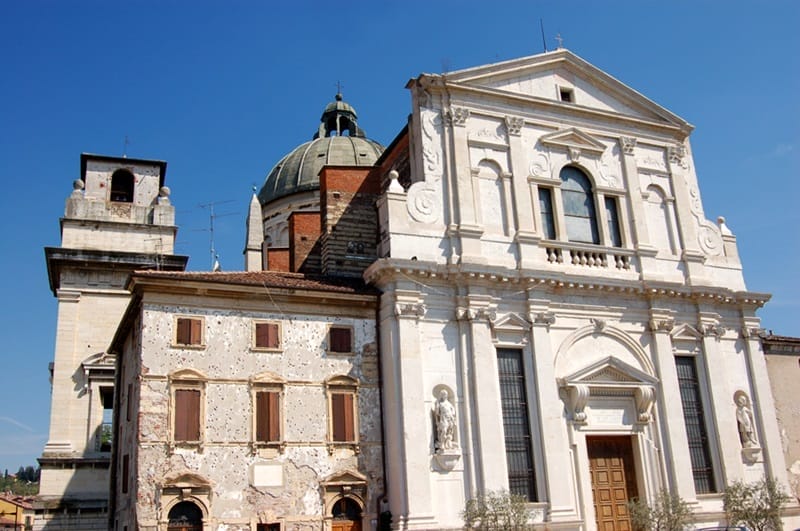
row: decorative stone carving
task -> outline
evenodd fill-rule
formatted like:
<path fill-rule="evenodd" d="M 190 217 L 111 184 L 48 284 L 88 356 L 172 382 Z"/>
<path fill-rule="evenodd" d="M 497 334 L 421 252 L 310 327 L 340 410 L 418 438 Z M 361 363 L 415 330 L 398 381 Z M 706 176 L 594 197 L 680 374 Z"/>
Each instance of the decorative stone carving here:
<path fill-rule="evenodd" d="M 620 138 L 620 142 L 622 146 L 623 152 L 626 155 L 633 155 L 638 140 L 634 137 L 626 137 L 624 136 Z"/>
<path fill-rule="evenodd" d="M 398 317 L 407 317 L 420 318 L 424 316 L 426 311 L 426 306 L 421 303 L 395 303 L 395 315 Z"/>
<path fill-rule="evenodd" d="M 725 328 L 721 326 L 717 323 L 713 323 L 711 324 L 706 324 L 703 328 L 703 332 L 705 336 L 713 336 L 720 339 L 725 332 Z"/>
<path fill-rule="evenodd" d="M 170 188 L 166 186 L 162 186 L 159 190 L 159 192 L 157 200 L 157 204 L 162 205 L 170 205 L 170 198 L 171 192 Z"/>
<path fill-rule="evenodd" d="M 654 318 L 650 320 L 650 327 L 651 331 L 656 332 L 663 332 L 670 333 L 673 329 L 675 325 L 674 319 L 660 319 Z"/>
<path fill-rule="evenodd" d="M 724 254 L 724 243 L 719 228 L 710 221 L 703 219 L 698 219 L 698 243 L 702 251 L 709 256 L 720 256 Z"/>
<path fill-rule="evenodd" d="M 602 179 L 611 187 L 619 187 L 621 179 L 620 180 L 619 173 L 620 168 L 614 152 L 615 147 L 610 147 L 602 153 L 600 159 L 596 162 L 598 172 Z"/>
<path fill-rule="evenodd" d="M 443 172 L 443 159 L 441 142 L 442 120 L 442 115 L 434 110 L 424 109 L 421 112 L 422 134 L 422 147 L 424 166 L 426 176 L 440 177 Z"/>
<path fill-rule="evenodd" d="M 509 116 L 505 116 L 505 121 L 507 130 L 509 135 L 514 136 L 520 136 L 521 132 L 524 122 L 523 118 L 519 117 Z"/>
<path fill-rule="evenodd" d="M 495 321 L 496 317 L 496 310 L 489 308 L 481 308 L 457 307 L 456 312 L 456 316 L 458 320 L 462 320 L 479 321 L 483 320 L 491 322 Z"/>
<path fill-rule="evenodd" d="M 568 398 L 573 422 L 581 424 L 585 424 L 587 420 L 587 416 L 584 410 L 591 393 L 588 385 L 582 384 L 576 384 L 568 387 Z"/>
<path fill-rule="evenodd" d="M 648 423 L 651 419 L 650 411 L 655 400 L 655 391 L 653 387 L 645 386 L 638 386 L 634 392 L 634 396 L 637 409 L 637 418 L 639 423 Z"/>
<path fill-rule="evenodd" d="M 461 127 L 465 126 L 466 122 L 470 115 L 470 111 L 468 108 L 460 107 L 451 107 L 446 113 L 446 118 L 452 125 Z"/>
<path fill-rule="evenodd" d="M 534 324 L 546 325 L 548 327 L 555 323 L 556 319 L 555 314 L 551 312 L 539 312 L 533 315 L 533 320 Z"/>
<path fill-rule="evenodd" d="M 575 163 L 579 162 L 581 155 L 581 149 L 573 146 L 570 146 L 568 149 L 569 158 L 571 162 Z"/>
<path fill-rule="evenodd" d="M 73 181 L 73 191 L 71 194 L 72 197 L 83 197 L 83 191 L 85 187 L 84 181 L 81 179 L 77 179 Z"/>
<path fill-rule="evenodd" d="M 441 453 L 456 448 L 457 444 L 455 440 L 456 420 L 456 411 L 454 406 L 449 399 L 449 393 L 447 389 L 440 390 L 438 399 L 434 407 L 434 416 L 436 423 L 436 452 Z"/>
<path fill-rule="evenodd" d="M 545 152 L 537 151 L 533 156 L 529 166 L 529 172 L 531 176 L 543 178 L 550 178 L 551 176 L 550 164 L 547 156 Z"/>
<path fill-rule="evenodd" d="M 597 318 L 591 318 L 590 321 L 593 324 L 595 328 L 595 332 L 598 333 L 602 331 L 605 327 L 606 325 L 606 321 L 605 319 Z"/>
<path fill-rule="evenodd" d="M 737 391 L 734 395 L 734 399 L 737 406 L 736 415 L 741 446 L 746 449 L 758 448 L 759 444 L 757 438 L 753 413 L 750 404 L 749 397 L 742 391 Z"/>
<path fill-rule="evenodd" d="M 408 190 L 406 204 L 407 210 L 411 218 L 418 222 L 426 224 L 431 224 L 437 222 L 441 217 L 441 208 L 438 181 L 434 185 L 426 181 L 413 183 Z"/>
<path fill-rule="evenodd" d="M 668 156 L 671 163 L 676 164 L 685 169 L 689 166 L 686 160 L 686 147 L 682 144 L 677 144 L 669 146 L 668 151 Z"/>

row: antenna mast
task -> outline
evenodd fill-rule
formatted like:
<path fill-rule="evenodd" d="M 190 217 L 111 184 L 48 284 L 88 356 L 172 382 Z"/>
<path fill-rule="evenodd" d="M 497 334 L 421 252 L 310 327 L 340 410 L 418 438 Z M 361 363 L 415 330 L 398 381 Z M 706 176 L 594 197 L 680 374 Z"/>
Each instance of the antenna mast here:
<path fill-rule="evenodd" d="M 216 218 L 237 214 L 233 212 L 222 214 L 216 214 L 214 209 L 216 205 L 235 202 L 232 200 L 227 200 L 225 201 L 211 202 L 198 205 L 202 208 L 209 210 L 209 222 L 210 244 L 210 266 L 213 271 L 215 268 L 219 257 L 216 252 L 214 234 L 215 231 L 214 224 Z"/>
<path fill-rule="evenodd" d="M 540 18 L 540 26 L 542 39 L 543 49 L 545 53 L 548 51 L 547 48 L 545 36 L 545 33 L 543 25 L 543 20 L 544 19 Z"/>

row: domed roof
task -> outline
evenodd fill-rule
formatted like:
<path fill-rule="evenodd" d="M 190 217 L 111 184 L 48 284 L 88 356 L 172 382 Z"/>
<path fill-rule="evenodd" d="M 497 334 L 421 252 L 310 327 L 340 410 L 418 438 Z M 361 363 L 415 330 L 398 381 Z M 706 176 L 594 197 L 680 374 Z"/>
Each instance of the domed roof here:
<path fill-rule="evenodd" d="M 341 94 L 337 94 L 335 101 L 328 104 L 323 112 L 320 125 L 312 140 L 300 145 L 281 159 L 269 173 L 258 195 L 261 204 L 265 205 L 276 199 L 299 192 L 319 190 L 319 173 L 324 165 L 373 166 L 385 148 L 378 143 L 367 138 L 363 130 L 358 127 L 356 110 L 342 99 Z"/>

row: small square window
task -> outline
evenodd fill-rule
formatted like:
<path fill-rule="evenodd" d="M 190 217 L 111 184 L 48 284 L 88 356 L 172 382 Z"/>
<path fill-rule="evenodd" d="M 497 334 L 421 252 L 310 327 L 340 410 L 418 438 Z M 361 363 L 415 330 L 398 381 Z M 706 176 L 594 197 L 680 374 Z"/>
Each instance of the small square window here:
<path fill-rule="evenodd" d="M 280 349 L 280 327 L 278 323 L 256 322 L 254 326 L 254 347 L 258 349 Z"/>
<path fill-rule="evenodd" d="M 560 100 L 564 102 L 574 102 L 574 92 L 571 88 L 560 87 L 559 92 Z"/>
<path fill-rule="evenodd" d="M 178 317 L 176 320 L 176 344 L 181 345 L 189 345 L 198 346 L 203 344 L 202 329 L 203 321 L 199 318 L 194 318 Z"/>
<path fill-rule="evenodd" d="M 329 346 L 328 350 L 331 352 L 342 353 L 348 353 L 352 352 L 352 329 L 347 327 L 340 327 L 332 326 L 329 331 Z"/>

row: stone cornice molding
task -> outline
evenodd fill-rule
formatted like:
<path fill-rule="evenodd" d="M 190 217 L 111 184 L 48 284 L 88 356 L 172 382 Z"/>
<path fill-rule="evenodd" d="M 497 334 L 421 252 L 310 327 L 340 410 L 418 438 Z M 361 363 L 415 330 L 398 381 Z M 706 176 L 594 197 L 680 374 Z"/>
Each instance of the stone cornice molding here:
<path fill-rule="evenodd" d="M 381 258 L 372 263 L 363 274 L 365 280 L 378 286 L 384 286 L 396 280 L 412 278 L 424 284 L 428 279 L 449 283 L 454 282 L 488 286 L 497 290 L 498 284 L 517 285 L 521 289 L 528 289 L 543 293 L 555 290 L 579 293 L 603 293 L 640 296 L 652 301 L 667 300 L 678 300 L 717 305 L 729 305 L 747 309 L 756 309 L 761 307 L 772 297 L 768 294 L 756 292 L 738 291 L 718 287 L 692 286 L 659 282 L 644 282 L 637 280 L 612 280 L 602 277 L 578 276 L 523 269 L 518 270 L 474 264 L 441 264 L 433 262 L 394 258 Z"/>

